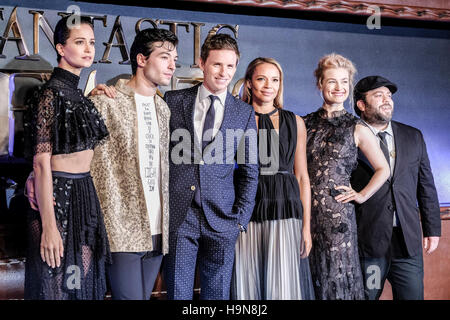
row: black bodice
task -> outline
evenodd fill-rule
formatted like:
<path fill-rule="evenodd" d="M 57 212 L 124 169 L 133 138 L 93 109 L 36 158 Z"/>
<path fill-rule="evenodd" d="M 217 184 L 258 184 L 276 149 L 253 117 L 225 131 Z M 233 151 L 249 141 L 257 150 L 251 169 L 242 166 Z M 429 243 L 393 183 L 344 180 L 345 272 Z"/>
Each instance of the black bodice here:
<path fill-rule="evenodd" d="M 259 146 L 260 150 L 259 155 L 260 167 L 262 172 L 270 173 L 283 172 L 293 173 L 295 153 L 297 140 L 297 127 L 295 114 L 289 111 L 282 109 L 274 109 L 271 113 L 265 114 L 255 113 L 259 116 L 258 123 L 258 132 Z M 279 129 L 277 133 L 270 118 L 271 115 L 278 111 L 279 115 Z"/>
<path fill-rule="evenodd" d="M 66 154 L 95 148 L 99 142 L 108 136 L 108 131 L 101 116 L 91 101 L 84 96 L 78 87 L 79 77 L 69 71 L 56 67 L 49 81 L 34 91 L 28 102 L 28 109 L 25 114 L 24 125 L 25 134 L 26 156 L 29 158 L 40 152 L 49 152 L 53 154 Z"/>

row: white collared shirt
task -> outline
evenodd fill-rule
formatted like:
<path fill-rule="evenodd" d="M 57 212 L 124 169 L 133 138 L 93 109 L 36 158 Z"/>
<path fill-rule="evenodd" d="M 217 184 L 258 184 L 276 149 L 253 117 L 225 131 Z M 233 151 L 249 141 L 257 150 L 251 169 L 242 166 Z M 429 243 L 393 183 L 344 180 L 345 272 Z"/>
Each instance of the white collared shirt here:
<path fill-rule="evenodd" d="M 195 140 L 198 146 L 202 146 L 202 137 L 204 124 L 207 112 L 211 104 L 211 100 L 208 96 L 213 94 L 207 89 L 202 84 L 199 88 L 195 102 L 194 109 L 194 124 Z M 213 132 L 213 138 L 220 128 L 223 120 L 224 114 L 224 110 L 225 102 L 227 94 L 227 90 L 221 93 L 216 95 L 219 99 L 214 103 L 215 111 L 215 116 Z"/>

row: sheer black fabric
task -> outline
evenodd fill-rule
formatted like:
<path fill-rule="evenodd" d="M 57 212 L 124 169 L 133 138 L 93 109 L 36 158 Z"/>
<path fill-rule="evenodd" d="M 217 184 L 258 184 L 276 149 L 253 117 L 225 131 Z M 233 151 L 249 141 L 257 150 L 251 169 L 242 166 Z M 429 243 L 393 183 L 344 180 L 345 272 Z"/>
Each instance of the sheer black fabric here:
<path fill-rule="evenodd" d="M 341 185 L 350 186 L 350 174 L 357 166 L 357 147 L 354 140 L 354 130 L 358 121 L 355 117 L 344 110 L 336 112 L 331 117 L 327 117 L 326 111 L 322 108 L 317 111 L 306 116 L 304 120 L 307 130 L 307 155 L 308 169 L 311 185 L 311 231 L 313 244 L 310 256 L 311 271 L 317 299 L 325 300 L 332 299 L 364 299 L 363 283 L 358 253 L 356 221 L 353 203 L 339 203 L 334 198 L 334 187 Z"/>
<path fill-rule="evenodd" d="M 79 76 L 60 68 L 55 68 L 49 81 L 33 92 L 28 101 L 28 109 L 25 114 L 24 125 L 26 148 L 26 157 L 30 159 L 36 154 L 42 152 L 49 152 L 55 155 L 60 154 L 66 154 L 94 148 L 101 140 L 108 136 L 108 132 L 103 120 L 92 102 L 84 96 L 78 88 Z"/>
<path fill-rule="evenodd" d="M 40 243 L 42 231 L 41 217 L 38 211 L 30 210 L 27 220 L 28 230 L 28 244 L 25 279 L 25 299 L 60 300 L 103 300 L 106 290 L 105 263 L 111 263 L 111 259 L 108 240 L 99 203 L 91 177 L 89 173 L 77 174 L 58 172 L 53 172 L 53 194 L 56 204 L 54 208 L 57 226 L 63 240 L 64 252 L 60 267 L 52 268 L 42 261 L 40 254 Z"/>
<path fill-rule="evenodd" d="M 72 299 L 103 299 L 106 291 L 105 263 L 111 262 L 109 245 L 98 198 L 91 177 L 88 173 L 75 173 L 53 172 L 53 196 L 56 202 L 54 209 L 57 226 L 63 242 L 64 254 L 60 267 L 52 268 L 42 261 L 40 254 L 42 227 L 40 212 L 30 210 L 28 216 L 28 243 L 25 273 L 25 299 Z M 107 129 L 95 106 L 77 89 L 79 77 L 63 69 L 55 68 L 50 80 L 35 91 L 29 101 L 29 108 L 25 114 L 24 125 L 27 157 L 31 158 L 38 153 L 47 152 L 53 155 L 66 154 L 92 149 L 108 135 Z"/>

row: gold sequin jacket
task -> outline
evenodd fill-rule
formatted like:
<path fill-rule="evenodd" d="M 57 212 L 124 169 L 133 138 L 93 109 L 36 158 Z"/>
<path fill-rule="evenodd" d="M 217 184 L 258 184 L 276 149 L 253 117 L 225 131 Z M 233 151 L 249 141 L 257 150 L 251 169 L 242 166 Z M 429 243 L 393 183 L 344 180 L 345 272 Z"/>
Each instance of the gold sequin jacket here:
<path fill-rule="evenodd" d="M 129 81 L 121 78 L 115 86 L 117 93 L 114 99 L 109 98 L 105 95 L 93 96 L 92 100 L 101 114 L 110 133 L 109 139 L 103 144 L 96 148 L 91 166 L 91 172 L 104 216 L 104 220 L 112 252 L 135 252 L 152 251 L 152 237 L 149 219 L 139 167 L 137 112 L 133 89 L 125 84 Z M 160 96 L 154 95 L 155 106 L 159 128 L 160 172 L 162 244 L 162 251 L 164 255 L 168 252 L 169 210 L 169 143 L 170 136 L 169 129 L 170 111 L 167 105 Z"/>

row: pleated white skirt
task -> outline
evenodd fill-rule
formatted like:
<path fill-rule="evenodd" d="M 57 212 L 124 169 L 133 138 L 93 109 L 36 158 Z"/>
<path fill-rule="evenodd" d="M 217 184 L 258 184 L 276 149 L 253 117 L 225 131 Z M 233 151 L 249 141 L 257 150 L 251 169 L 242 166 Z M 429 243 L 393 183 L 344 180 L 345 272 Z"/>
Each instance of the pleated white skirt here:
<path fill-rule="evenodd" d="M 241 233 L 236 244 L 234 272 L 233 273 L 231 298 L 239 300 L 314 300 L 314 296 L 309 266 L 308 258 L 301 259 L 301 252 L 303 247 L 302 230 L 302 220 L 295 218 L 275 220 L 268 220 L 260 222 L 250 221 L 246 233 Z"/>

